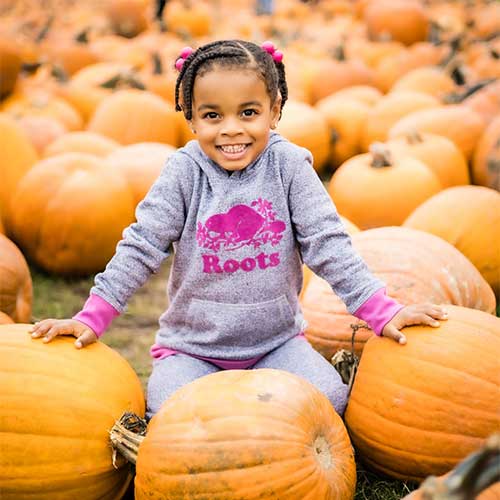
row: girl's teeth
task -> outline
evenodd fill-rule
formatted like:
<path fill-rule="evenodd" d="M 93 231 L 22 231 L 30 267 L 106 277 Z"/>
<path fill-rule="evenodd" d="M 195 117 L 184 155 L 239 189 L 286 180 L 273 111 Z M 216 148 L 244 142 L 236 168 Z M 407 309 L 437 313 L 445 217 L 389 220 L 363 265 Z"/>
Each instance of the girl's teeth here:
<path fill-rule="evenodd" d="M 231 146 L 221 146 L 221 148 L 224 152 L 229 153 L 239 153 L 243 151 L 246 147 L 245 145 L 233 145 Z"/>

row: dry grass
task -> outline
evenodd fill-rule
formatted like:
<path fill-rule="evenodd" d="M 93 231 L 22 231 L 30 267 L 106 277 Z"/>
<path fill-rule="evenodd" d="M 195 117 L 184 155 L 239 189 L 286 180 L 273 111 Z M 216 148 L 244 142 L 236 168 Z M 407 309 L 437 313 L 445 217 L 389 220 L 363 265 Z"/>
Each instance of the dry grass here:
<path fill-rule="evenodd" d="M 167 307 L 166 283 L 171 262 L 167 261 L 158 274 L 152 276 L 145 285 L 131 298 L 126 312 L 114 321 L 111 327 L 103 337 L 102 341 L 115 349 L 128 360 L 141 380 L 144 389 L 146 389 L 147 380 L 151 372 L 151 359 L 149 355 L 149 348 L 153 344 L 159 316 Z M 80 310 L 93 283 L 93 277 L 78 279 L 66 279 L 46 275 L 32 268 L 34 291 L 33 321 L 49 317 L 64 318 L 70 317 Z M 407 485 L 401 481 L 385 479 L 364 469 L 362 464 L 358 463 L 358 481 L 355 500 L 393 500 L 400 499 L 414 489 L 415 485 Z M 131 488 L 126 497 L 129 500 L 133 500 L 133 493 Z"/>

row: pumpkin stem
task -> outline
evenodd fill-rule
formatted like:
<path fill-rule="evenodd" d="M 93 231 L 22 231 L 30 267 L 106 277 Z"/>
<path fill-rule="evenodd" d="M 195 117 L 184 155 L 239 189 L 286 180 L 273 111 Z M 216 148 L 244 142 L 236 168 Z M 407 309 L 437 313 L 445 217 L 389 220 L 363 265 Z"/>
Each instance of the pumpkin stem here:
<path fill-rule="evenodd" d="M 380 142 L 373 142 L 369 147 L 369 151 L 373 157 L 371 164 L 372 167 L 377 168 L 388 167 L 393 165 L 393 164 L 390 152 L 384 144 Z"/>
<path fill-rule="evenodd" d="M 110 431 L 110 438 L 113 449 L 113 464 L 116 468 L 116 453 L 119 452 L 128 461 L 135 465 L 137 460 L 138 450 L 146 434 L 147 426 L 146 420 L 131 412 L 125 412 L 115 424 Z"/>
<path fill-rule="evenodd" d="M 463 461 L 448 475 L 442 480 L 433 476 L 426 479 L 422 485 L 422 498 L 425 500 L 467 500 L 475 497 L 484 490 L 496 482 L 500 480 L 500 433 L 496 433 L 489 437 L 483 447 L 478 451 L 470 455 Z"/>
<path fill-rule="evenodd" d="M 154 52 L 151 54 L 151 58 L 153 65 L 153 74 L 158 75 L 164 74 L 163 73 L 163 66 L 161 58 L 158 52 Z"/>
<path fill-rule="evenodd" d="M 496 77 L 489 79 L 485 79 L 467 87 L 464 92 L 460 93 L 453 92 L 444 97 L 444 104 L 457 104 L 463 102 L 467 98 L 491 84 L 497 81 Z"/>
<path fill-rule="evenodd" d="M 406 137 L 407 142 L 411 145 L 419 144 L 423 142 L 423 137 L 416 129 L 409 131 Z"/>

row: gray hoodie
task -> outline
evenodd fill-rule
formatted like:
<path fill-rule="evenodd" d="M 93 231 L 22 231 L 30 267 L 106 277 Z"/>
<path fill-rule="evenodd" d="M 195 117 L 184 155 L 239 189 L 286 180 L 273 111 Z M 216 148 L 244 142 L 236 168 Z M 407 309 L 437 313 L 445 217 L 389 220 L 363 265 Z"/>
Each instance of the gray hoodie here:
<path fill-rule="evenodd" d="M 91 293 L 100 296 L 121 313 L 131 296 L 161 264 L 173 247 L 174 257 L 167 289 L 170 305 L 160 318 L 155 344 L 191 354 L 227 360 L 247 359 L 265 354 L 298 334 L 305 326 L 298 299 L 302 284 L 302 261 L 327 281 L 352 314 L 384 284 L 370 273 L 361 257 L 353 250 L 350 239 L 327 192 L 312 166 L 312 157 L 309 151 L 291 143 L 273 132 L 263 153 L 244 170 L 229 173 L 206 156 L 196 141 L 192 141 L 172 155 L 147 195 L 137 208 L 136 222 L 126 229 L 114 255 L 103 272 L 97 275 Z"/>

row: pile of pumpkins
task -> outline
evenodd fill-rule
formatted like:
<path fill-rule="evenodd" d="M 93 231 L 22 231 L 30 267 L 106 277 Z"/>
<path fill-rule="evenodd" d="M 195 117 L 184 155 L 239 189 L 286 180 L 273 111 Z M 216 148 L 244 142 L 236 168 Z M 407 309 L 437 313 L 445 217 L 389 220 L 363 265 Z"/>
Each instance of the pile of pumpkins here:
<path fill-rule="evenodd" d="M 151 421 L 137 453 L 136 497 L 208 498 L 353 499 L 356 479 L 354 454 L 379 473 L 411 481 L 446 473 L 500 428 L 497 397 L 500 319 L 494 316 L 500 294 L 500 90 L 499 40 L 500 6 L 496 1 L 392 0 L 322 0 L 313 8 L 298 0 L 277 0 L 274 16 L 255 16 L 253 2 L 241 0 L 172 0 L 156 18 L 154 3 L 144 0 L 91 0 L 77 4 L 68 0 L 48 0 L 41 9 L 26 1 L 7 2 L 0 15 L 0 369 L 2 439 L 0 491 L 6 499 L 22 499 L 37 490 L 39 498 L 121 498 L 132 476 L 123 458 L 109 446 L 109 430 L 124 411 L 144 415 L 144 397 L 137 377 L 124 359 L 99 342 L 76 354 L 71 342 L 63 338 L 46 346 L 28 338 L 32 301 L 32 283 L 27 261 L 57 275 L 87 275 L 104 269 L 125 227 L 134 221 L 134 210 L 164 166 L 167 157 L 193 137 L 181 114 L 174 112 L 172 101 L 176 75 L 172 65 L 184 45 L 197 46 L 215 38 L 272 39 L 284 53 L 290 94 L 277 132 L 313 152 L 315 169 L 322 176 L 356 248 L 374 273 L 387 284 L 388 293 L 404 304 L 426 301 L 445 305 L 451 318 L 437 330 L 418 326 L 405 329 L 409 344 L 403 348 L 385 339 L 374 339 L 367 325 L 350 315 L 326 282 L 306 268 L 301 300 L 309 342 L 328 360 L 341 349 L 354 350 L 361 358 L 344 422 L 315 388 L 290 374 L 270 370 L 221 372 L 192 383 L 177 393 Z"/>

